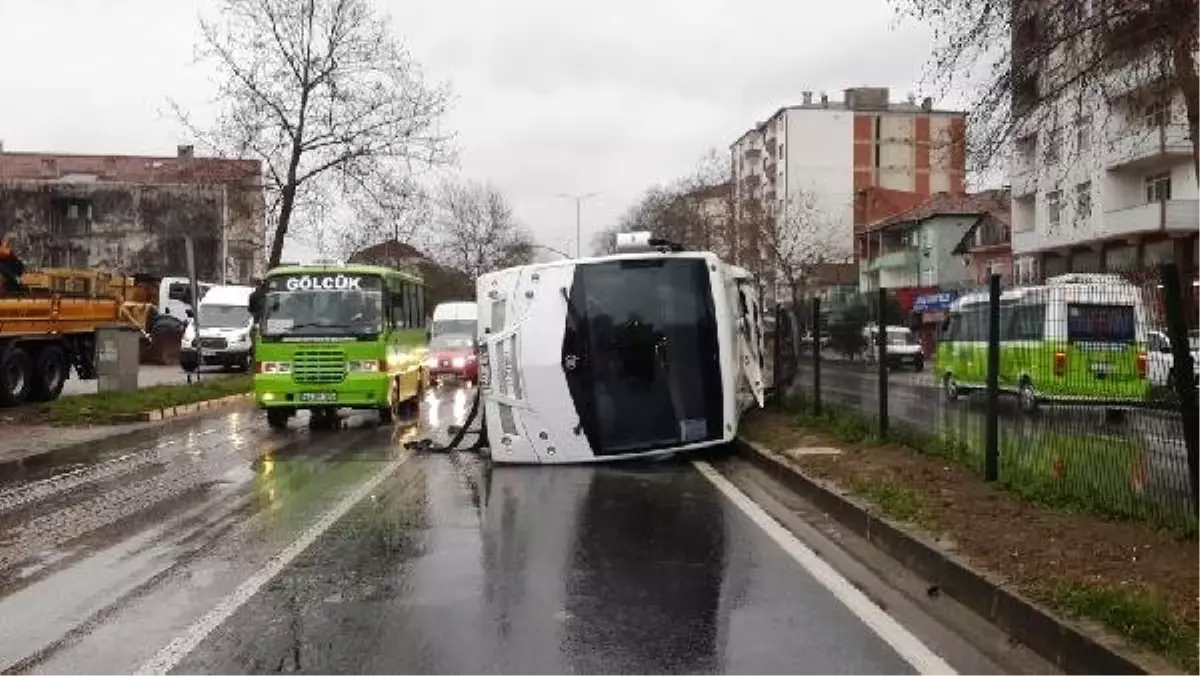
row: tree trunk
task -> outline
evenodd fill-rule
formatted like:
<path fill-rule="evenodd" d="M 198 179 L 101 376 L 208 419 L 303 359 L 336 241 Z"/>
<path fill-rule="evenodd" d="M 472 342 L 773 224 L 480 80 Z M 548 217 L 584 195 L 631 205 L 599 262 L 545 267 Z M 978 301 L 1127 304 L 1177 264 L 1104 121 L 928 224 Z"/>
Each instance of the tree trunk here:
<path fill-rule="evenodd" d="M 296 188 L 293 184 L 284 187 L 277 224 L 275 229 L 267 267 L 268 270 L 278 266 L 281 260 L 282 250 L 288 229 L 290 218 L 294 205 Z"/>
<path fill-rule="evenodd" d="M 1193 53 L 1196 21 L 1195 0 L 1186 1 L 1180 7 L 1190 7 L 1190 11 L 1183 11 L 1179 19 L 1188 22 L 1192 29 L 1188 31 L 1188 39 L 1174 39 L 1171 49 L 1172 62 L 1175 78 L 1183 93 L 1184 97 L 1190 138 L 1193 150 L 1193 162 L 1197 180 L 1200 184 L 1200 80 L 1197 76 L 1196 65 Z"/>

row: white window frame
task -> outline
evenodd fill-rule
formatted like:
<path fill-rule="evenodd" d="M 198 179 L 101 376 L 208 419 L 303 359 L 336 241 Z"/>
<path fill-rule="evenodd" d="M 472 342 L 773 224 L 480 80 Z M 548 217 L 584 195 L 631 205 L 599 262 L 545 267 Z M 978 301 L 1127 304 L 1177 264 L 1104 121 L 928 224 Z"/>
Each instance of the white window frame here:
<path fill-rule="evenodd" d="M 1075 210 L 1074 214 L 1076 227 L 1080 227 L 1092 218 L 1093 209 L 1092 200 L 1092 186 L 1091 181 L 1086 181 L 1075 185 Z"/>
<path fill-rule="evenodd" d="M 1061 193 L 1058 189 L 1046 193 L 1045 197 L 1046 201 L 1046 207 L 1048 231 L 1055 231 L 1060 226 L 1062 218 L 1062 206 Z"/>
<path fill-rule="evenodd" d="M 1044 141 L 1043 155 L 1045 163 L 1057 163 L 1061 156 L 1061 134 L 1058 128 L 1048 129 L 1043 137 Z"/>
<path fill-rule="evenodd" d="M 1172 177 L 1170 172 L 1165 172 L 1160 174 L 1144 177 L 1144 195 L 1147 204 L 1152 204 L 1171 200 L 1172 184 Z"/>

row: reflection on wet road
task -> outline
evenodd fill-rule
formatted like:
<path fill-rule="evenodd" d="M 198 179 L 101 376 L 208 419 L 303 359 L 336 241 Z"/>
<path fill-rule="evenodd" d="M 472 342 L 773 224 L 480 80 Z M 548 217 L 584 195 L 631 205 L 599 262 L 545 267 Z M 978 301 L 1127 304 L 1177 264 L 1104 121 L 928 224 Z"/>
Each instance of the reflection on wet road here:
<path fill-rule="evenodd" d="M 476 453 L 409 454 L 401 444 L 419 431 L 413 423 L 379 427 L 373 415 L 350 415 L 341 431 L 308 431 L 300 419 L 285 433 L 271 433 L 258 413 L 246 408 L 176 425 L 125 448 L 97 448 L 87 463 L 74 456 L 47 464 L 34 476 L 0 478 L 0 666 L 5 672 L 108 673 L 161 669 L 182 672 L 437 672 L 730 672 L 913 673 L 912 660 L 881 638 L 749 516 L 687 462 L 577 467 L 493 469 Z M 440 387 L 427 394 L 420 417 L 444 440 L 446 425 L 463 423 L 475 392 Z"/>

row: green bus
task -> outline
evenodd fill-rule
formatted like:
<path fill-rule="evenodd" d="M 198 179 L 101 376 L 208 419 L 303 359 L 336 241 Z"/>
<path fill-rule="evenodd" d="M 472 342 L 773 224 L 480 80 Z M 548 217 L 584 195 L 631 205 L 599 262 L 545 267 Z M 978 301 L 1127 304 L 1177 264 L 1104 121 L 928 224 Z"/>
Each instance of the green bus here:
<path fill-rule="evenodd" d="M 1116 275 L 1072 273 L 1052 278 L 1043 286 L 1020 287 L 1002 292 L 1000 300 L 1000 348 L 998 381 L 1000 392 L 1015 395 L 1022 411 L 1033 412 L 1043 402 L 1104 405 L 1131 404 L 1144 401 L 1150 392 L 1146 350 L 1148 314 L 1142 290 Z M 949 400 L 987 385 L 988 293 L 972 293 L 959 298 L 951 306 L 936 353 L 935 371 Z"/>
<path fill-rule="evenodd" d="M 419 276 L 383 267 L 359 265 L 304 265 L 278 267 L 267 273 L 255 308 L 258 321 L 255 350 L 254 394 L 257 407 L 265 409 L 271 428 L 286 428 L 288 419 L 303 408 L 311 411 L 313 426 L 327 426 L 336 422 L 338 408 L 378 410 L 382 423 L 390 422 L 398 414 L 415 409 L 421 393 L 423 364 L 428 352 L 424 282 Z"/>

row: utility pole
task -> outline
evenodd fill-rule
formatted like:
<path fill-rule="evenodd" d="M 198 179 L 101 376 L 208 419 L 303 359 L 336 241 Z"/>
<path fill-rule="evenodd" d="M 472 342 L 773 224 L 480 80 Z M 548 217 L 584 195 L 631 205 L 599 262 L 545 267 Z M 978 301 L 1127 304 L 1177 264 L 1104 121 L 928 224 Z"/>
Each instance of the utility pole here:
<path fill-rule="evenodd" d="M 560 193 L 557 195 L 560 197 L 574 200 L 576 207 L 576 258 L 581 258 L 581 208 L 583 201 L 600 194 L 592 191 L 591 193 L 580 194 Z"/>
<path fill-rule="evenodd" d="M 222 206 L 221 229 L 221 256 L 222 260 L 221 267 L 221 285 L 228 285 L 228 265 L 228 185 L 223 183 L 222 186 Z"/>

